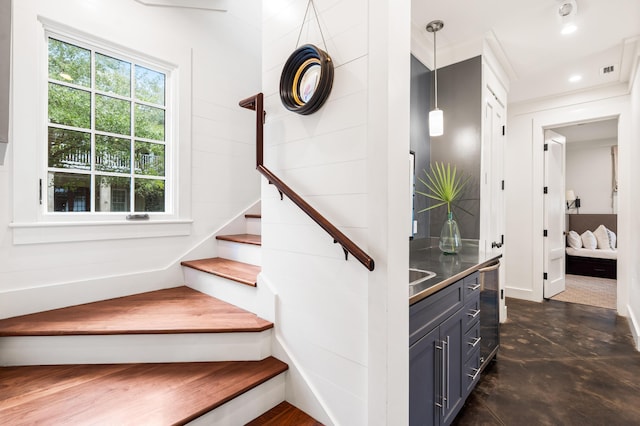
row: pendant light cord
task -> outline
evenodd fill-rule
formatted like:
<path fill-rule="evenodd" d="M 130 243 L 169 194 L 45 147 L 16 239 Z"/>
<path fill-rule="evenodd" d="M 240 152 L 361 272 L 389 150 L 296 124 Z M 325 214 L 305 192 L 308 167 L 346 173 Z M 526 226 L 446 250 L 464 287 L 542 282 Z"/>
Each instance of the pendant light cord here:
<path fill-rule="evenodd" d="M 438 91 L 437 76 L 437 72 L 436 51 L 436 37 L 437 31 L 433 31 L 434 43 L 434 77 L 435 97 L 435 109 L 439 108 L 438 107 Z"/>
<path fill-rule="evenodd" d="M 307 17 L 310 5 L 311 7 L 312 5 L 315 16 L 319 31 L 321 36 L 325 51 L 328 53 L 326 42 L 323 34 L 318 15 L 315 5 L 313 0 L 309 0 L 307 6 L 303 19 L 299 34 L 296 43 L 296 49 L 298 48 L 300 39 Z"/>

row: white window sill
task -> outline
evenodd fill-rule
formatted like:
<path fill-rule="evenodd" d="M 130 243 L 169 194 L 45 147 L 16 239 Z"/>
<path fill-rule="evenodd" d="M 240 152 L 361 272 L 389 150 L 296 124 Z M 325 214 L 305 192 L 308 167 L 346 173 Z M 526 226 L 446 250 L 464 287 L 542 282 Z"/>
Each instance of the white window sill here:
<path fill-rule="evenodd" d="M 142 238 L 181 236 L 190 235 L 193 220 L 154 220 L 141 222 L 104 221 L 94 222 L 50 222 L 28 223 L 11 223 L 9 227 L 13 229 L 13 241 L 14 245 L 72 242 Z"/>

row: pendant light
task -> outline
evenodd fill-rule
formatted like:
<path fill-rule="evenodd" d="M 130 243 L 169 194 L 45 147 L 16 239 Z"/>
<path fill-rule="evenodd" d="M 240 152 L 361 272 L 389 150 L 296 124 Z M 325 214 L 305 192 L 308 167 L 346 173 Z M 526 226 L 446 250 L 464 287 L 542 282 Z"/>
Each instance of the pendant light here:
<path fill-rule="evenodd" d="M 438 108 L 438 90 L 437 75 L 436 52 L 436 33 L 443 28 L 444 24 L 442 20 L 435 20 L 428 23 L 426 27 L 427 31 L 433 33 L 434 49 L 434 85 L 435 91 L 434 93 L 435 105 L 434 109 L 429 112 L 429 129 L 430 136 L 442 136 L 444 129 L 443 111 Z"/>

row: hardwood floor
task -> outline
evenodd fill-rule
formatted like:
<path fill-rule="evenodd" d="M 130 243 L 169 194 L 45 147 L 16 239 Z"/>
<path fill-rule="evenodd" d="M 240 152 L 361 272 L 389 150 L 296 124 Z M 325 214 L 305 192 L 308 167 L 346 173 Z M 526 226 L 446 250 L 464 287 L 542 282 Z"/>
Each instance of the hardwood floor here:
<path fill-rule="evenodd" d="M 260 318 L 252 313 L 187 287 L 182 286 L 120 298 L 0 320 L 0 336 L 82 335 L 143 334 L 230 332 L 245 332 L 262 331 L 273 327 L 272 323 Z"/>
<path fill-rule="evenodd" d="M 322 424 L 301 410 L 285 401 L 281 403 L 266 413 L 250 422 L 246 426 L 274 426 L 285 425 L 308 426 L 323 426 Z"/>
<path fill-rule="evenodd" d="M 209 273 L 238 282 L 255 287 L 257 284 L 257 277 L 261 270 L 260 266 L 253 265 L 228 259 L 215 257 L 214 258 L 185 261 L 181 262 L 182 266 L 190 267 L 201 271 Z"/>
<path fill-rule="evenodd" d="M 527 425 L 628 426 L 640 424 L 640 382 L 637 375 L 640 370 L 640 354 L 636 349 L 627 319 L 619 316 L 612 310 L 551 300 L 539 303 L 507 298 L 509 320 L 500 326 L 500 348 L 495 362 L 490 362 L 453 425 L 458 426 L 481 425 Z"/>
<path fill-rule="evenodd" d="M 246 244 L 261 245 L 261 235 L 247 234 L 238 234 L 234 235 L 220 235 L 216 236 L 216 240 L 221 240 L 241 243 Z"/>
<path fill-rule="evenodd" d="M 286 370 L 286 364 L 272 357 L 259 361 L 247 361 L 199 363 L 93 365 L 10 367 L 0 368 L 0 425 L 29 425 L 38 424 L 73 425 L 98 424 L 121 425 L 180 425 L 194 419 Z"/>

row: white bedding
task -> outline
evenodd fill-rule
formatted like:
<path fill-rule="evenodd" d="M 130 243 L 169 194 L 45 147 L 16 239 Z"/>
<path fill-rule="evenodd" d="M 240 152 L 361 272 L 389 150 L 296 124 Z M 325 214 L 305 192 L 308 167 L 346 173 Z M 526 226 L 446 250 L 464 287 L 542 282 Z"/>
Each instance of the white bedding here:
<path fill-rule="evenodd" d="M 581 248 L 577 249 L 570 247 L 566 247 L 566 254 L 573 256 L 585 257 L 607 259 L 617 259 L 617 250 L 595 249 L 591 249 Z"/>

